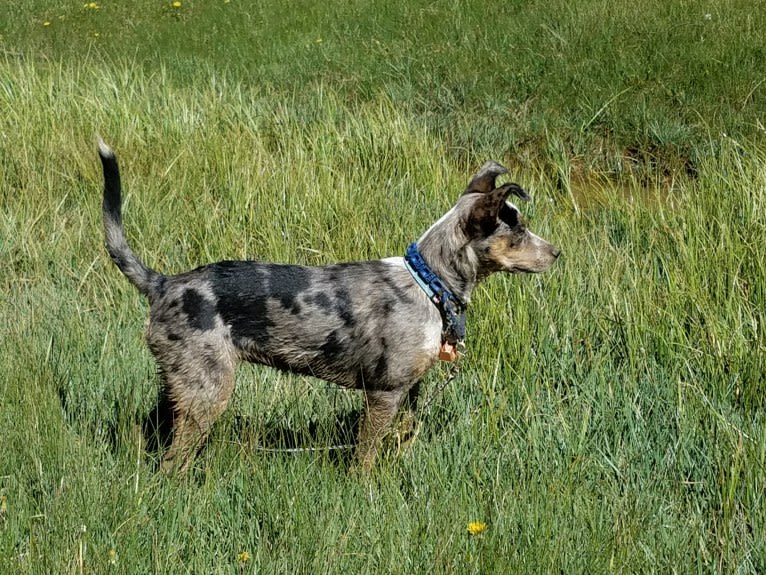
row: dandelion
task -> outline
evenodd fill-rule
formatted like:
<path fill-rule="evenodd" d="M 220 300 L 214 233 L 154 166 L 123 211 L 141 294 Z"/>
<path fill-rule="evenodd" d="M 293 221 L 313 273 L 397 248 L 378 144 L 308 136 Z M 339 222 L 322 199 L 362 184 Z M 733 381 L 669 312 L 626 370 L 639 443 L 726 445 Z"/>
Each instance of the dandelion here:
<path fill-rule="evenodd" d="M 83 6 L 84 8 L 90 10 L 94 10 L 99 9 L 99 5 L 95 2 L 88 2 L 90 3 L 85 3 Z"/>
<path fill-rule="evenodd" d="M 177 9 L 180 8 L 181 8 L 182 4 L 183 3 L 178 0 L 172 2 L 172 7 Z"/>
<path fill-rule="evenodd" d="M 240 563 L 244 563 L 249 562 L 251 558 L 250 554 L 246 551 L 241 551 L 237 556 L 238 560 Z"/>
<path fill-rule="evenodd" d="M 482 522 L 473 521 L 475 522 L 469 522 L 467 526 L 467 530 L 471 535 L 476 536 L 480 535 L 487 530 L 487 523 Z"/>
<path fill-rule="evenodd" d="M 43 27 L 49 27 L 51 24 L 51 22 L 46 20 L 42 23 Z"/>

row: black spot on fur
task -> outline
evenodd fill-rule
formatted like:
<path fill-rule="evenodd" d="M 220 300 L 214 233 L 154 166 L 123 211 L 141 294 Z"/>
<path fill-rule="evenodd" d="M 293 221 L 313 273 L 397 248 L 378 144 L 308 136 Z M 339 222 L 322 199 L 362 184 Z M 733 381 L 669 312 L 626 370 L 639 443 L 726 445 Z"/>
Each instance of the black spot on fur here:
<path fill-rule="evenodd" d="M 302 310 L 297 297 L 310 286 L 310 269 L 300 266 L 270 264 L 251 261 L 225 261 L 207 266 L 210 282 L 217 301 L 216 309 L 226 324 L 231 326 L 232 335 L 238 340 L 245 339 L 250 340 L 257 345 L 264 345 L 270 340 L 269 329 L 275 325 L 268 315 L 268 303 L 275 300 L 296 315 Z"/>
<path fill-rule="evenodd" d="M 380 341 L 380 354 L 375 365 L 372 375 L 374 382 L 378 385 L 384 381 L 387 375 L 388 369 L 388 365 L 387 356 L 388 346 L 385 338 L 383 336 Z"/>
<path fill-rule="evenodd" d="M 308 303 L 313 304 L 322 309 L 326 311 L 332 311 L 332 303 L 329 297 L 325 292 L 319 292 L 314 295 L 308 298 L 307 301 Z"/>
<path fill-rule="evenodd" d="M 128 268 L 130 266 L 128 258 L 124 254 L 113 252 L 109 249 L 110 256 L 115 264 L 120 270 Z"/>
<path fill-rule="evenodd" d="M 388 289 L 400 302 L 405 303 L 411 303 L 413 302 L 412 298 L 407 295 L 402 287 L 394 281 L 391 277 L 384 273 L 381 274 L 382 281 Z"/>
<path fill-rule="evenodd" d="M 384 381 L 386 377 L 388 369 L 387 364 L 387 359 L 385 354 L 381 354 L 379 357 L 374 369 L 373 374 L 374 382 L 378 385 Z"/>
<path fill-rule="evenodd" d="M 389 297 L 380 299 L 382 300 L 379 303 L 381 316 L 387 319 L 396 308 L 396 303 L 394 299 Z"/>
<path fill-rule="evenodd" d="M 294 314 L 300 314 L 300 305 L 296 298 L 310 287 L 310 269 L 301 266 L 279 265 L 272 265 L 267 268 L 269 272 L 269 287 L 273 297 L 278 298 L 282 306 Z"/>
<path fill-rule="evenodd" d="M 213 329 L 215 326 L 215 309 L 212 303 L 203 297 L 200 293 L 193 289 L 186 289 L 183 294 L 182 299 L 182 308 L 188 317 L 188 322 L 191 327 L 204 331 Z"/>
<path fill-rule="evenodd" d="M 372 361 L 364 366 L 358 377 L 357 386 L 361 388 L 367 388 L 384 389 L 388 388 L 387 376 L 388 372 L 388 360 L 385 354 L 381 353 Z"/>
<path fill-rule="evenodd" d="M 328 363 L 332 364 L 341 360 L 345 352 L 345 348 L 338 330 L 333 330 L 328 336 L 325 343 L 320 346 L 320 349 L 324 357 L 327 359 Z"/>
<path fill-rule="evenodd" d="M 167 337 L 168 340 L 173 341 L 179 341 L 183 340 L 181 336 L 173 332 L 168 332 Z"/>
<path fill-rule="evenodd" d="M 356 323 L 356 320 L 353 313 L 353 308 L 351 298 L 349 292 L 345 289 L 338 289 L 335 293 L 335 299 L 334 303 L 335 311 L 342 320 L 345 326 L 349 328 L 354 327 Z"/>
<path fill-rule="evenodd" d="M 156 297 L 161 297 L 165 294 L 167 287 L 167 276 L 159 276 L 156 283 L 155 289 Z"/>
<path fill-rule="evenodd" d="M 506 203 L 501 206 L 498 217 L 502 221 L 511 228 L 515 228 L 521 226 L 521 223 L 518 211 L 512 208 Z"/>

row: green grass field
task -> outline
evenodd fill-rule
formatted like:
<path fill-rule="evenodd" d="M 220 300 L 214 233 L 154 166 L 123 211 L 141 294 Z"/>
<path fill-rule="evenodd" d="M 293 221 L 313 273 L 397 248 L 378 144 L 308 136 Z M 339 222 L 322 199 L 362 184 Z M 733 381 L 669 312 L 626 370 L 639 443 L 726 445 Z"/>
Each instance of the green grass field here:
<path fill-rule="evenodd" d="M 241 0 L 56 2 L 24 0 L 0 6 L 0 573 L 765 573 L 766 565 L 766 8 L 762 1 L 524 2 L 441 1 L 248 3 Z M 398 255 L 452 204 L 473 172 L 489 157 L 505 163 L 534 199 L 523 208 L 532 229 L 564 249 L 552 271 L 537 277 L 492 277 L 475 295 L 468 317 L 468 354 L 458 377 L 431 404 L 412 448 L 399 454 L 394 444 L 371 477 L 350 476 L 345 456 L 327 452 L 269 453 L 257 448 L 295 444 L 315 449 L 339 441 L 360 407 L 360 396 L 316 381 L 249 366 L 240 368 L 234 400 L 187 478 L 159 475 L 136 427 L 151 409 L 158 388 L 154 365 L 141 337 L 147 305 L 115 268 L 104 250 L 100 214 L 101 177 L 94 134 L 101 133 L 119 154 L 126 194 L 125 219 L 130 243 L 148 264 L 169 274 L 223 258 L 254 258 L 309 264 Z M 429 398 L 448 371 L 443 365 L 428 376 L 423 394 Z M 487 525 L 483 534 L 468 533 L 471 521 Z"/>

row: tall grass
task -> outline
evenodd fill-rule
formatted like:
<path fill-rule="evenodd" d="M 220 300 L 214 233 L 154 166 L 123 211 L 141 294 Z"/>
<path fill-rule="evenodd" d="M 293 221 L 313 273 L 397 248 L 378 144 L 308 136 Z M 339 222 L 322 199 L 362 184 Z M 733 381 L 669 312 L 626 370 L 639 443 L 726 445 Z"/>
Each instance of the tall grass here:
<path fill-rule="evenodd" d="M 44 0 L 27 0 L 0 7 L 0 49 L 16 58 L 35 53 L 51 60 L 90 61 L 106 54 L 109 59 L 127 60 L 130 68 L 141 67 L 151 76 L 161 62 L 173 83 L 193 86 L 225 76 L 254 89 L 288 89 L 288 98 L 310 103 L 314 98 L 312 85 L 320 82 L 347 101 L 375 100 L 382 91 L 393 104 L 443 134 L 451 155 L 481 145 L 486 153 L 513 153 L 537 162 L 547 162 L 546 143 L 551 133 L 562 141 L 570 155 L 598 170 L 615 174 L 648 168 L 694 171 L 701 160 L 717 153 L 720 133 L 763 140 L 766 97 L 763 62 L 766 57 L 766 12 L 761 1 L 743 0 L 692 3 L 658 0 L 643 2 L 488 2 L 484 0 L 452 0 L 399 2 L 297 1 L 286 7 L 276 2 L 185 1 L 176 9 L 169 1 L 143 0 L 127 3 L 108 0 L 96 3 L 51 3 Z"/>
<path fill-rule="evenodd" d="M 377 11 L 335 4 L 279 16 L 271 5 L 224 17 L 228 5 L 182 3 L 183 14 L 148 2 L 142 15 L 123 4 L 85 13 L 78 3 L 63 15 L 71 28 L 52 39 L 41 35 L 60 23 L 34 3 L 4 7 L 18 26 L 3 28 L 3 42 L 24 42 L 23 52 L 0 63 L 0 573 L 108 572 L 321 572 L 761 572 L 766 570 L 766 433 L 764 425 L 766 154 L 758 135 L 727 126 L 751 122 L 758 89 L 738 111 L 714 101 L 704 89 L 691 95 L 707 123 L 725 126 L 728 137 L 689 128 L 677 136 L 696 159 L 692 171 L 666 149 L 662 166 L 640 130 L 617 131 L 608 145 L 647 154 L 642 171 L 587 170 L 586 147 L 576 150 L 566 107 L 557 100 L 535 148 L 513 149 L 514 136 L 503 136 L 497 118 L 517 129 L 504 112 L 476 104 L 479 93 L 502 99 L 502 81 L 470 84 L 468 103 L 440 108 L 451 82 L 475 60 L 449 50 L 429 90 L 417 70 L 428 68 L 428 38 L 447 38 L 441 26 L 483 39 L 476 57 L 501 52 L 481 19 L 533 18 L 527 5 L 379 5 Z M 523 207 L 533 229 L 564 249 L 552 272 L 532 277 L 493 277 L 476 293 L 468 317 L 468 349 L 460 376 L 431 404 L 413 448 L 399 455 L 393 447 L 371 478 L 348 476 L 345 459 L 319 450 L 292 455 L 258 451 L 294 440 L 316 448 L 339 439 L 338 426 L 358 413 L 359 397 L 312 380 L 244 366 L 238 373 L 236 396 L 188 478 L 159 476 L 136 428 L 157 395 L 154 367 L 140 337 L 147 306 L 110 263 L 102 244 L 99 167 L 93 137 L 98 131 L 116 148 L 123 170 L 126 227 L 131 244 L 150 266 L 171 273 L 221 258 L 256 258 L 312 264 L 397 254 L 450 206 L 475 168 L 489 156 L 515 166 L 513 178 L 530 189 L 534 201 Z M 594 36 L 607 34 L 616 17 L 594 26 L 607 6 L 590 2 L 590 10 L 566 9 L 554 32 L 566 41 L 586 19 Z M 205 49 L 208 61 L 194 70 L 182 52 L 224 22 L 232 33 Z M 79 59 L 71 41 L 99 17 L 105 44 Z M 671 27 L 681 8 L 674 3 L 653 7 L 635 29 Z M 591 134 L 620 98 L 596 114 L 618 87 L 572 124 Z M 389 53 L 352 53 L 363 33 L 389 45 Z M 314 34 L 323 23 L 340 22 L 351 35 L 349 46 L 334 43 L 341 35 Z M 735 50 L 758 42 L 713 20 Z M 665 110 L 647 91 L 647 112 L 686 126 L 684 117 Z M 261 37 L 267 56 L 255 59 L 233 37 Z M 546 58 L 529 78 L 542 82 L 556 67 Z M 713 14 L 747 19 L 733 1 Z M 410 37 L 392 24 L 407 16 L 417 31 Z M 488 530 L 476 537 L 465 531 L 469 521 L 485 522 Z M 440 368 L 426 380 L 426 397 L 446 374 Z M 110 51 L 130 39 L 141 43 L 126 56 Z M 344 87 L 337 70 L 349 67 L 355 88 Z M 333 58 L 308 55 L 331 44 Z M 528 24 L 531 37 L 553 34 Z M 733 82 L 729 95 L 753 85 Z M 640 45 L 634 58 L 653 58 Z M 450 7 L 452 21 L 437 18 Z M 228 57 L 218 51 L 239 45 Z"/>

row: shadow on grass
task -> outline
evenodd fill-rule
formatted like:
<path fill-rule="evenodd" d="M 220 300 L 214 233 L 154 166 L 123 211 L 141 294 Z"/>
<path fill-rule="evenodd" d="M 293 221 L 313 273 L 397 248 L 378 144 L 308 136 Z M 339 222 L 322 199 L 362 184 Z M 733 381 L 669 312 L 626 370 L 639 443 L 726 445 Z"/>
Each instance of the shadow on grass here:
<path fill-rule="evenodd" d="M 247 445 L 251 451 L 272 454 L 285 454 L 326 453 L 330 462 L 346 467 L 351 463 L 356 438 L 361 419 L 361 411 L 353 410 L 337 415 L 333 423 L 323 420 L 311 419 L 308 424 L 297 428 L 280 419 L 273 418 L 266 421 L 247 416 L 235 415 L 230 426 L 231 440 Z M 149 458 L 158 463 L 162 455 L 171 445 L 173 433 L 173 415 L 171 403 L 165 398 L 161 397 L 153 408 L 142 421 L 141 430 Z M 116 441 L 117 433 L 112 434 Z"/>
<path fill-rule="evenodd" d="M 357 435 L 362 416 L 360 410 L 350 410 L 336 415 L 332 420 L 322 419 L 311 419 L 304 425 L 297 427 L 282 419 L 272 418 L 264 422 L 248 416 L 236 416 L 231 426 L 231 432 L 235 440 L 246 445 L 255 453 L 286 455 L 324 454 L 331 463 L 346 467 L 351 464 Z"/>
<path fill-rule="evenodd" d="M 251 416 L 235 415 L 229 426 L 229 440 L 243 445 L 254 454 L 303 456 L 307 454 L 323 455 L 333 464 L 346 469 L 352 464 L 355 446 L 362 415 L 361 410 L 349 410 L 335 415 L 333 419 L 311 419 L 306 423 L 297 426 L 276 416 L 265 421 Z M 448 410 L 432 410 L 427 421 L 415 421 L 407 417 L 407 411 L 400 412 L 389 435 L 384 441 L 382 454 L 404 450 L 418 436 L 421 441 L 432 441 L 439 438 L 455 419 L 455 414 Z M 144 420 L 142 427 L 147 452 L 154 461 L 159 461 L 163 452 L 168 448 L 172 439 L 172 412 L 167 401 L 160 401 Z"/>

